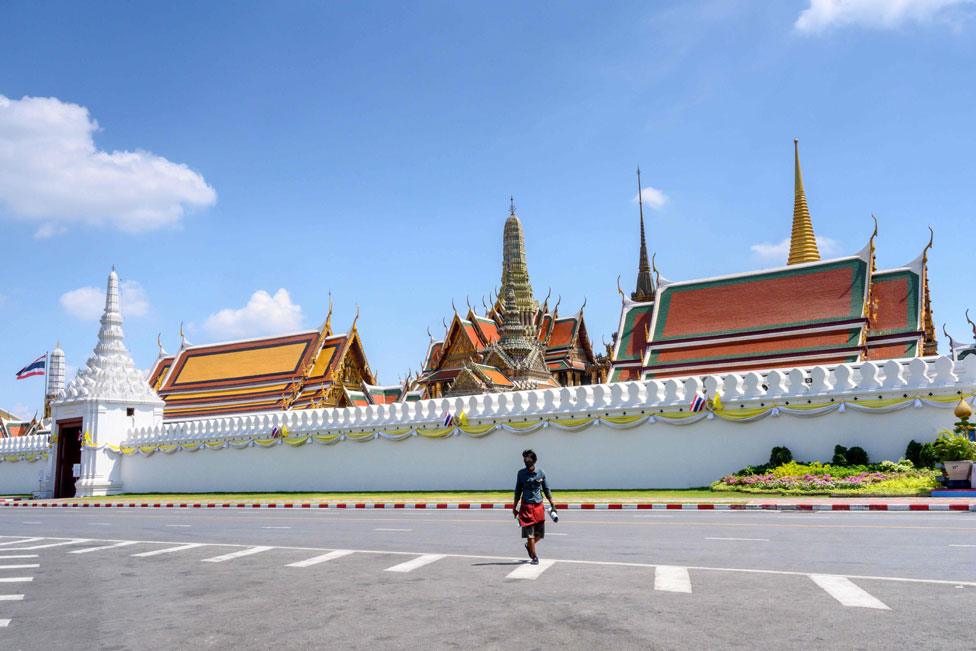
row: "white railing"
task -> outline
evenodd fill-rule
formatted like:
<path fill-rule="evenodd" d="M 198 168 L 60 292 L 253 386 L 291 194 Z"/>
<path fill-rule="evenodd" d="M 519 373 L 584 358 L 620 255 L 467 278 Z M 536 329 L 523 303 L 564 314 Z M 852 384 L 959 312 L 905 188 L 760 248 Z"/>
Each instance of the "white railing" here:
<path fill-rule="evenodd" d="M 675 411 L 687 408 L 695 393 L 719 394 L 725 407 L 754 406 L 773 401 L 781 403 L 793 400 L 841 400 L 861 396 L 871 398 L 971 393 L 976 386 L 976 355 L 957 362 L 946 356 L 824 366 L 802 367 L 764 372 L 735 373 L 479 395 L 350 408 L 330 408 L 268 412 L 250 415 L 227 416 L 170 422 L 128 431 L 126 445 L 132 446 L 205 439 L 209 440 L 262 435 L 287 427 L 289 434 L 353 431 L 402 427 L 431 430 L 443 426 L 444 415 L 465 413 L 471 424 L 511 421 L 522 417 L 611 415 L 641 411 Z"/>
<path fill-rule="evenodd" d="M 32 435 L 19 437 L 5 438 L 0 438 L 0 455 L 9 454 L 14 454 L 26 452 L 37 452 L 49 449 L 49 437 L 46 433 L 42 435 Z"/>

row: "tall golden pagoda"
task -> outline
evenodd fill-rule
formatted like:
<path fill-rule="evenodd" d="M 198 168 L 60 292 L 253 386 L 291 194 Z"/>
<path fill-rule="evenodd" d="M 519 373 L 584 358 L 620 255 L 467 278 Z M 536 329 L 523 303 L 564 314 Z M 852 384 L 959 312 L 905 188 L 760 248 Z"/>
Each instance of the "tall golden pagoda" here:
<path fill-rule="evenodd" d="M 787 265 L 810 262 L 815 262 L 821 260 L 816 240 L 804 190 L 798 151 L 798 139 L 794 139 L 795 171 L 794 192 L 795 196 L 790 249 Z"/>
<path fill-rule="evenodd" d="M 435 341 L 432 336 L 418 383 L 426 397 L 434 397 L 598 383 L 605 380 L 608 364 L 594 355 L 587 332 L 582 307 L 573 315 L 559 316 L 559 303 L 551 310 L 547 297 L 541 304 L 534 297 L 526 260 L 526 249 L 523 228 L 512 201 L 504 227 L 501 287 L 496 297 L 484 305 L 484 313 L 480 314 L 469 303 L 467 313 L 463 316 L 456 311 L 442 340 Z"/>

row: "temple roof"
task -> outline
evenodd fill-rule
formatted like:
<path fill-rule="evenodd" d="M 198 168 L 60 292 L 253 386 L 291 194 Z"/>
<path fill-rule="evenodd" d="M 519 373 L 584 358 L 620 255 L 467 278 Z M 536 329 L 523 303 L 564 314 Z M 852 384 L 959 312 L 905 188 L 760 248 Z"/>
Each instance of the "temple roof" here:
<path fill-rule="evenodd" d="M 868 285 L 869 261 L 862 255 L 850 257 L 701 280 L 671 283 L 658 289 L 657 307 L 647 324 L 647 304 L 625 303 L 615 355 L 615 367 L 621 362 L 632 362 L 642 343 L 642 328 L 651 336 L 645 347 L 642 364 L 645 378 L 713 371 L 856 360 L 861 350 Z"/>
<path fill-rule="evenodd" d="M 927 252 L 932 246 L 932 236 L 919 257 L 904 267 L 877 271 L 874 266 L 877 219 L 867 246 L 856 255 L 821 261 L 808 208 L 799 161 L 798 142 L 794 141 L 794 207 L 789 256 L 786 267 L 680 282 L 665 281 L 658 274 L 655 295 L 640 301 L 628 300 L 618 284 L 623 306 L 611 356 L 610 381 L 617 381 L 837 363 L 935 353 L 936 345 L 927 278 Z"/>
<path fill-rule="evenodd" d="M 372 380 L 355 324 L 349 333 L 332 333 L 328 318 L 321 330 L 311 330 L 282 335 L 202 345 L 185 344 L 176 356 L 159 358 L 149 377 L 165 402 L 164 417 L 179 418 L 291 408 L 302 408 L 321 403 L 330 387 L 343 381 L 337 375 L 345 360 L 351 353 L 368 376 L 367 381 Z"/>
<path fill-rule="evenodd" d="M 295 377 L 315 355 L 314 344 L 318 341 L 319 331 L 312 330 L 283 336 L 262 338 L 188 347 L 180 351 L 161 389 L 161 395 L 165 396 L 177 391 L 249 386 L 287 381 Z"/>

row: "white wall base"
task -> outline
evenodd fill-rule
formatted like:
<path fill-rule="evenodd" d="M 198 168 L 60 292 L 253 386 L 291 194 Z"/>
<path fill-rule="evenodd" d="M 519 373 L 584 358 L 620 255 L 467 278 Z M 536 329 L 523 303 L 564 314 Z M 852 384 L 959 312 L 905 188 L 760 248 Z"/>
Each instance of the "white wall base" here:
<path fill-rule="evenodd" d="M 797 460 L 830 460 L 835 444 L 864 447 L 873 461 L 901 458 L 909 440 L 928 441 L 935 439 L 939 428 L 952 426 L 952 410 L 924 408 L 904 410 L 888 414 L 834 413 L 814 418 L 774 417 L 746 425 L 717 419 L 686 426 L 651 423 L 628 430 L 616 430 L 600 425 L 575 433 L 548 428 L 532 434 L 523 435 L 499 431 L 478 440 L 462 436 L 436 440 L 414 437 L 398 443 L 381 439 L 365 442 L 345 441 L 330 447 L 312 443 L 296 448 L 283 445 L 272 448 L 226 449 L 126 457 L 122 465 L 122 481 L 127 493 L 176 492 L 454 490 L 512 489 L 523 449 L 535 449 L 554 489 L 687 488 L 705 486 L 742 467 L 767 462 L 771 447 L 787 445 Z"/>

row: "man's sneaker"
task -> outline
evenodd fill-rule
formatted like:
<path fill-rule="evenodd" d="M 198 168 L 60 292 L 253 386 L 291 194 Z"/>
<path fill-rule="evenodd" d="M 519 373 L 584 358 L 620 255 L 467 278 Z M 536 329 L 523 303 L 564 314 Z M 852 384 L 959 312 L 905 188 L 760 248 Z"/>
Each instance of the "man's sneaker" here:
<path fill-rule="evenodd" d="M 531 566 L 532 565 L 538 565 L 539 563 L 539 559 L 537 556 L 530 561 Z"/>

